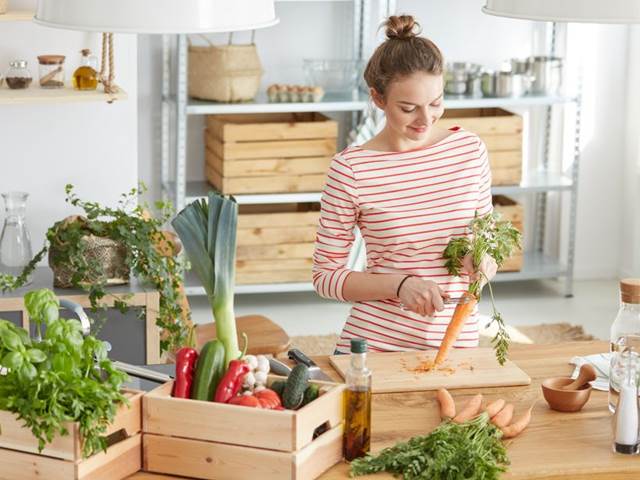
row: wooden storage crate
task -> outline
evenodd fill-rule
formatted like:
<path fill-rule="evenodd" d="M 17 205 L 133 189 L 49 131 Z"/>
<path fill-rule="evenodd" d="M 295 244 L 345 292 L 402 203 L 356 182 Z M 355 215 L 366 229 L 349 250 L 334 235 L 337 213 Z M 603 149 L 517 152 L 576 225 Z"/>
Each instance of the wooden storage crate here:
<path fill-rule="evenodd" d="M 523 124 L 521 116 L 498 108 L 478 108 L 476 109 L 462 109 L 448 110 L 439 121 L 437 125 L 447 128 L 458 126 L 478 135 L 486 144 L 492 172 L 492 185 L 512 185 L 520 183 L 522 175 L 522 136 Z"/>
<path fill-rule="evenodd" d="M 115 420 L 106 432 L 108 445 L 107 452 L 99 452 L 86 459 L 81 458 L 82 441 L 77 422 L 69 423 L 67 427 L 69 434 L 65 436 L 57 436 L 46 446 L 42 452 L 38 453 L 38 441 L 13 413 L 0 410 L 0 480 L 32 480 L 37 479 L 56 480 L 118 480 L 126 478 L 141 469 L 141 409 L 143 392 L 125 391 L 125 396 L 129 399 L 130 407 L 122 405 L 117 412 Z"/>
<path fill-rule="evenodd" d="M 206 479 L 243 480 L 250 478 L 265 480 L 312 480 L 341 460 L 344 415 L 343 406 L 344 385 L 313 381 L 322 387 L 320 397 L 297 411 L 277 411 L 171 397 L 172 381 L 146 394 L 143 400 L 143 467 L 145 471 Z M 314 439 L 314 431 L 321 426 L 329 429 Z M 270 376 L 271 381 L 279 377 Z"/>
<path fill-rule="evenodd" d="M 338 126 L 336 122 L 319 113 L 275 113 L 271 114 L 231 115 L 211 115 L 207 117 L 207 128 L 205 133 L 206 155 L 206 175 L 208 180 L 216 189 L 225 194 L 274 193 L 290 192 L 319 191 L 323 186 L 330 161 L 336 151 Z"/>
<path fill-rule="evenodd" d="M 287 282 L 311 282 L 312 257 L 319 215 L 319 204 L 308 204 L 256 205 L 241 205 L 238 218 L 236 278 L 236 284 L 282 283 Z"/>
<path fill-rule="evenodd" d="M 495 195 L 493 198 L 494 211 L 501 214 L 503 220 L 508 220 L 524 235 L 524 210 L 522 205 L 509 197 L 501 195 Z M 499 271 L 521 271 L 523 263 L 523 254 L 522 249 L 518 249 L 512 256 L 505 261 Z"/>

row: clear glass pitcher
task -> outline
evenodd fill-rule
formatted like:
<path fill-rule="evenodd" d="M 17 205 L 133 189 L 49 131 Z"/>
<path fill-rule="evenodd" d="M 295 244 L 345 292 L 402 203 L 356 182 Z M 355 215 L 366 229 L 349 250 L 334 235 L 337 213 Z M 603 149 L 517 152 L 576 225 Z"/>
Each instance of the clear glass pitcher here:
<path fill-rule="evenodd" d="M 24 267 L 29 263 L 32 258 L 32 252 L 30 236 L 25 222 L 26 204 L 28 193 L 24 192 L 9 192 L 1 194 L 5 203 L 5 215 L 4 223 L 0 237 L 0 273 L 9 274 L 16 276 L 21 274 Z"/>

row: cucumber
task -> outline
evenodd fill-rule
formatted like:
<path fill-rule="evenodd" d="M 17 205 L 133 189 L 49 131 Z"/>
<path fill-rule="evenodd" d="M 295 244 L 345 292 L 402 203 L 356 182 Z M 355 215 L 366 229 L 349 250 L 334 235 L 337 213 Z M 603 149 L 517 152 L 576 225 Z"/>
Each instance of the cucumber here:
<path fill-rule="evenodd" d="M 213 340 L 206 343 L 203 347 L 197 360 L 193 384 L 191 390 L 191 398 L 196 400 L 209 401 L 213 401 L 217 386 L 225 372 L 225 350 L 223 344 L 218 340 Z"/>
<path fill-rule="evenodd" d="M 310 384 L 307 388 L 304 393 L 303 400 L 301 406 L 302 407 L 306 405 L 319 397 L 319 386 L 316 384 Z"/>
<path fill-rule="evenodd" d="M 284 390 L 286 382 L 287 381 L 281 380 L 276 380 L 271 384 L 270 389 L 274 391 L 278 394 L 278 396 L 282 397 Z"/>
<path fill-rule="evenodd" d="M 304 397 L 304 393 L 308 386 L 309 376 L 308 366 L 301 364 L 297 364 L 292 370 L 288 377 L 282 396 L 283 406 L 287 409 L 297 409 L 302 403 Z"/>

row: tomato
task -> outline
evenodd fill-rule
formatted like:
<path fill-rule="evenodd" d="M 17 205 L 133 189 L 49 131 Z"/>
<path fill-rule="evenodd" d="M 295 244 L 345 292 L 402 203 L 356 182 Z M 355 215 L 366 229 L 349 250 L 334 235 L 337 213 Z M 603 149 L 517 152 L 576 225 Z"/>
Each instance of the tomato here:
<path fill-rule="evenodd" d="M 277 393 L 270 389 L 266 388 L 253 394 L 258 399 L 261 406 L 266 409 L 275 409 L 281 405 L 281 400 Z"/>
<path fill-rule="evenodd" d="M 261 408 L 260 402 L 256 397 L 252 395 L 248 396 L 244 395 L 233 397 L 226 403 L 230 404 L 244 406 L 257 408 Z"/>

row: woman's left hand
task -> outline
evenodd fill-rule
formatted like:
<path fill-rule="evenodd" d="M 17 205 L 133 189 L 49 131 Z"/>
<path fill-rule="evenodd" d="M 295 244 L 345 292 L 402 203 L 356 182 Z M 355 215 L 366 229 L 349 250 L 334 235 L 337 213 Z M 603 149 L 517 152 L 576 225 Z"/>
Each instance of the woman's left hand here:
<path fill-rule="evenodd" d="M 472 255 L 468 254 L 462 260 L 463 271 L 469 274 L 469 278 L 470 282 L 480 281 L 480 287 L 482 288 L 486 283 L 494 278 L 497 272 L 497 263 L 490 255 L 485 254 L 480 263 L 479 267 L 476 270 L 473 265 L 473 260 Z"/>

